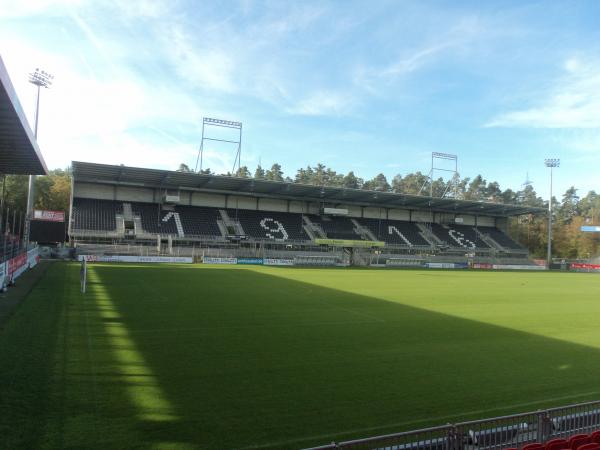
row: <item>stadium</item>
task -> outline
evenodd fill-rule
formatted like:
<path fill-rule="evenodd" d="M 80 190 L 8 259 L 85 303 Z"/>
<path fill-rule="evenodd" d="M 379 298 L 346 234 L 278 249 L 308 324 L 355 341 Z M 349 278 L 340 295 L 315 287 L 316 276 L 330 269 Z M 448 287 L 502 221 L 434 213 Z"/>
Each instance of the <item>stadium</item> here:
<path fill-rule="evenodd" d="M 241 122 L 203 117 L 204 122 L 239 128 L 237 172 L 216 174 L 201 170 L 166 170 L 140 160 L 137 165 L 109 164 L 72 156 L 62 184 L 43 191 L 32 176 L 52 177 L 37 140 L 40 89 L 48 79 L 37 79 L 37 108 L 32 131 L 4 63 L 0 58 L 0 173 L 3 179 L 0 228 L 0 449 L 97 449 L 512 450 L 600 450 L 600 286 L 596 216 L 565 219 L 553 214 L 552 186 L 548 203 L 466 199 L 446 188 L 441 195 L 433 195 L 435 157 L 457 160 L 455 155 L 431 152 L 430 191 L 405 192 L 241 176 Z M 553 231 L 564 242 L 586 236 L 591 249 L 585 258 L 552 251 Z M 522 224 L 546 225 L 542 251 L 531 252 L 528 239 L 515 231 Z M 25 212 L 15 206 L 28 195 Z M 559 160 L 551 159 L 546 167 L 557 167 Z M 201 161 L 205 136 L 202 128 Z"/>

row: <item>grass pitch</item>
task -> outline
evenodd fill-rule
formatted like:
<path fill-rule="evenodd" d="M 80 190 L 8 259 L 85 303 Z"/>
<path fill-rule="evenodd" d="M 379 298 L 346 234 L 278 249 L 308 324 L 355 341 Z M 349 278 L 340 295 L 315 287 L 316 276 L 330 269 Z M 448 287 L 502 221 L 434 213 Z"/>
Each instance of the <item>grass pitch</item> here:
<path fill-rule="evenodd" d="M 600 398 L 600 276 L 583 274 L 268 268 L 264 267 L 89 265 L 88 294 L 79 294 L 79 265 L 55 263 L 0 332 L 0 449 L 108 449 L 145 448 L 168 449 L 295 448 L 467 419 L 537 409 L 542 407 Z"/>

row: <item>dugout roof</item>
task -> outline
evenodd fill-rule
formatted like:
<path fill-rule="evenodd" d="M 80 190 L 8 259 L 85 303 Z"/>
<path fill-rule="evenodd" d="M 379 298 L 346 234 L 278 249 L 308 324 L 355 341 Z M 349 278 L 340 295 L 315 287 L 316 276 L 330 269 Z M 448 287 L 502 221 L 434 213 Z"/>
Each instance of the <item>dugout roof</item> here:
<path fill-rule="evenodd" d="M 47 169 L 33 133 L 30 128 L 23 110 L 18 99 L 3 62 L 0 57 L 0 173 L 9 174 L 47 174 Z"/>
<path fill-rule="evenodd" d="M 324 187 L 293 183 L 247 179 L 243 178 L 217 175 L 211 175 L 129 167 L 121 165 L 108 165 L 73 161 L 71 165 L 75 182 L 84 182 L 167 189 L 193 190 L 225 194 L 246 195 L 318 202 L 322 201 L 335 204 L 354 204 L 364 206 L 422 210 L 431 210 L 439 212 L 496 216 L 511 216 L 527 214 L 542 214 L 547 211 L 542 208 L 473 201 L 456 200 L 448 198 L 440 198 L 334 187 Z"/>

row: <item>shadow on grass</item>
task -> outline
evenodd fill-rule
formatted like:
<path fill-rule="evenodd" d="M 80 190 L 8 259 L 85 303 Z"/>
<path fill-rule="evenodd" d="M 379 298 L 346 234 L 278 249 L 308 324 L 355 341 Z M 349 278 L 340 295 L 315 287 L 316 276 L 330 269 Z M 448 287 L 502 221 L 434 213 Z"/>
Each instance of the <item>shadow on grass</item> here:
<path fill-rule="evenodd" d="M 77 375 L 82 370 L 71 370 L 68 384 L 80 383 L 100 401 L 101 414 L 84 415 L 80 420 L 93 422 L 84 429 L 112 430 L 112 443 L 119 448 L 173 447 L 207 449 L 242 448 L 298 448 L 331 441 L 391 432 L 472 417 L 484 417 L 595 398 L 600 392 L 600 353 L 597 349 L 328 288 L 244 269 L 153 266 L 140 267 L 90 266 L 93 281 L 85 301 L 86 333 L 74 328 L 76 345 L 85 346 L 84 337 L 93 339 L 94 377 Z M 82 368 L 68 354 L 65 364 Z M 77 422 L 64 432 L 68 439 Z M 91 438 L 82 434 L 81 442 Z"/>

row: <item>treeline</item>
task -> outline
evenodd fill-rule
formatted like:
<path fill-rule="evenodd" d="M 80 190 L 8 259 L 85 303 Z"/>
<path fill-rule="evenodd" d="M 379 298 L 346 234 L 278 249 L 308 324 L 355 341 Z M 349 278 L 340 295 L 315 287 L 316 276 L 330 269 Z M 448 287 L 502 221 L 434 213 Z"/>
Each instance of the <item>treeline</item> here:
<path fill-rule="evenodd" d="M 16 235 L 21 235 L 24 223 L 26 209 L 29 177 L 25 175 L 5 175 L 0 178 L 0 200 L 1 224 L 0 228 L 3 232 L 7 230 Z M 69 211 L 71 184 L 71 178 L 70 169 L 56 169 L 50 171 L 48 176 L 37 176 L 35 182 L 35 196 L 34 209 Z"/>
<path fill-rule="evenodd" d="M 298 169 L 293 178 L 284 174 L 281 165 L 273 164 L 268 170 L 258 166 L 253 173 L 244 165 L 234 174 L 239 177 L 325 186 L 330 186 L 427 196 L 432 191 L 434 197 L 447 196 L 463 200 L 481 201 L 548 208 L 547 202 L 538 196 L 531 184 L 516 190 L 504 189 L 495 181 L 489 182 L 480 175 L 473 178 L 461 177 L 449 181 L 439 178 L 430 183 L 426 174 L 419 172 L 393 176 L 390 182 L 383 173 L 366 180 L 358 176 L 354 172 L 340 173 L 322 164 Z M 600 234 L 582 233 L 579 227 L 590 224 L 600 225 L 600 196 L 593 190 L 581 198 L 575 187 L 571 187 L 558 199 L 553 197 L 553 255 L 560 258 L 585 259 L 598 255 L 600 248 Z M 2 192 L 0 198 L 2 230 L 15 230 L 22 227 L 27 202 L 28 177 L 20 175 L 6 175 L 0 179 Z M 36 197 L 34 208 L 40 209 L 69 211 L 71 180 L 70 169 L 54 169 L 46 176 L 36 176 Z M 511 219 L 509 223 L 510 234 L 529 249 L 533 257 L 545 257 L 547 241 L 547 215 L 536 216 L 527 215 Z M 186 172 L 193 172 L 183 163 L 178 170 Z M 202 173 L 211 173 L 209 168 Z"/>

